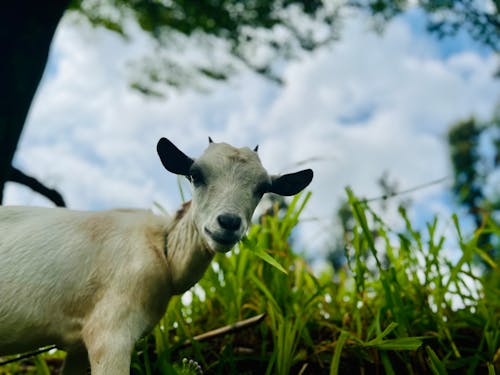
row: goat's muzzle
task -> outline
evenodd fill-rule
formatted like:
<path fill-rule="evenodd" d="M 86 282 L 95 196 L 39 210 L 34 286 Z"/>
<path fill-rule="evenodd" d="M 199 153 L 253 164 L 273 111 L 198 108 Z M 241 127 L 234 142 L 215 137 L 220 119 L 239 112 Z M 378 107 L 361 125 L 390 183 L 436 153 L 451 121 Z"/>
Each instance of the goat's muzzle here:
<path fill-rule="evenodd" d="M 209 245 L 217 252 L 222 252 L 224 253 L 230 251 L 234 246 L 241 238 L 239 234 L 240 232 L 239 230 L 234 231 L 235 230 L 220 229 L 216 231 L 212 231 L 206 227 L 204 229 L 205 233 L 211 241 L 209 241 Z M 238 230 L 241 226 L 239 224 Z"/>

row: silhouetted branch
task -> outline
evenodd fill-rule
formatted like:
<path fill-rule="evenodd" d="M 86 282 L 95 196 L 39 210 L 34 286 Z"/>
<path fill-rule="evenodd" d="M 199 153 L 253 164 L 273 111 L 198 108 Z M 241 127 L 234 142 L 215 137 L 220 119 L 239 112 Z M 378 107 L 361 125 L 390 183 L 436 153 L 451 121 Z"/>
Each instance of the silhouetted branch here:
<path fill-rule="evenodd" d="M 11 172 L 8 179 L 13 182 L 19 183 L 28 187 L 34 191 L 44 196 L 54 203 L 57 206 L 62 207 L 66 207 L 65 202 L 61 194 L 57 191 L 53 189 L 48 188 L 39 181 L 33 177 L 27 175 L 18 169 L 12 166 Z"/>

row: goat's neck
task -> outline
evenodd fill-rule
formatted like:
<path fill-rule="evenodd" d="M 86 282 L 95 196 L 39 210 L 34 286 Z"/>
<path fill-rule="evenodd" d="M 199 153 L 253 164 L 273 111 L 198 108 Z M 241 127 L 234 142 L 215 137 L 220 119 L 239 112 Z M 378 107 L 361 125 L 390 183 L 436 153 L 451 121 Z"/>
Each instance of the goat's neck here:
<path fill-rule="evenodd" d="M 206 244 L 195 226 L 190 202 L 183 205 L 176 215 L 172 223 L 171 229 L 168 231 L 167 238 L 166 255 L 169 268 L 172 290 L 172 294 L 180 294 L 192 287 L 195 283 L 199 281 L 213 258 L 214 254 L 208 249 Z"/>

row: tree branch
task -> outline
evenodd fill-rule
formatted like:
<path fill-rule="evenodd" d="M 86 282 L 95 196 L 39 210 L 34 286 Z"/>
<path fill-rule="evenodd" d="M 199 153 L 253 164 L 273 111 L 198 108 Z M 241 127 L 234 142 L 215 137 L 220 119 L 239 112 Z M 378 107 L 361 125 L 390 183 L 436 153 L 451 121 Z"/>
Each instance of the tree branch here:
<path fill-rule="evenodd" d="M 53 189 L 48 188 L 39 181 L 33 177 L 27 175 L 18 169 L 14 167 L 12 167 L 8 180 L 24 185 L 28 187 L 34 191 L 44 196 L 54 203 L 57 206 L 62 207 L 66 207 L 65 202 L 61 194 L 57 191 Z"/>
<path fill-rule="evenodd" d="M 194 342 L 200 342 L 213 339 L 222 336 L 235 333 L 241 330 L 249 328 L 254 326 L 258 324 L 265 318 L 266 314 L 263 313 L 256 316 L 235 323 L 230 325 L 227 325 L 217 329 L 196 336 L 191 340 L 187 340 L 182 343 L 177 349 L 181 349 L 190 346 Z"/>

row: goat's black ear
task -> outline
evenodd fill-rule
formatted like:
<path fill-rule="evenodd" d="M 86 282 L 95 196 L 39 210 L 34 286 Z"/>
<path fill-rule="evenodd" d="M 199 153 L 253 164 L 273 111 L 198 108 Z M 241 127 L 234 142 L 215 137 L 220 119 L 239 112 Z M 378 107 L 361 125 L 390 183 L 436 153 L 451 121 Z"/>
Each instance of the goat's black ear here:
<path fill-rule="evenodd" d="M 164 167 L 169 171 L 175 174 L 188 176 L 190 173 L 190 169 L 194 161 L 177 148 L 172 142 L 165 138 L 161 138 L 157 145 L 157 151 L 161 161 Z"/>
<path fill-rule="evenodd" d="M 277 176 L 272 178 L 272 183 L 269 191 L 273 193 L 278 194 L 284 196 L 289 196 L 297 194 L 310 184 L 313 178 L 313 171 L 310 169 L 306 169 L 295 173 L 287 174 L 281 176 Z"/>

